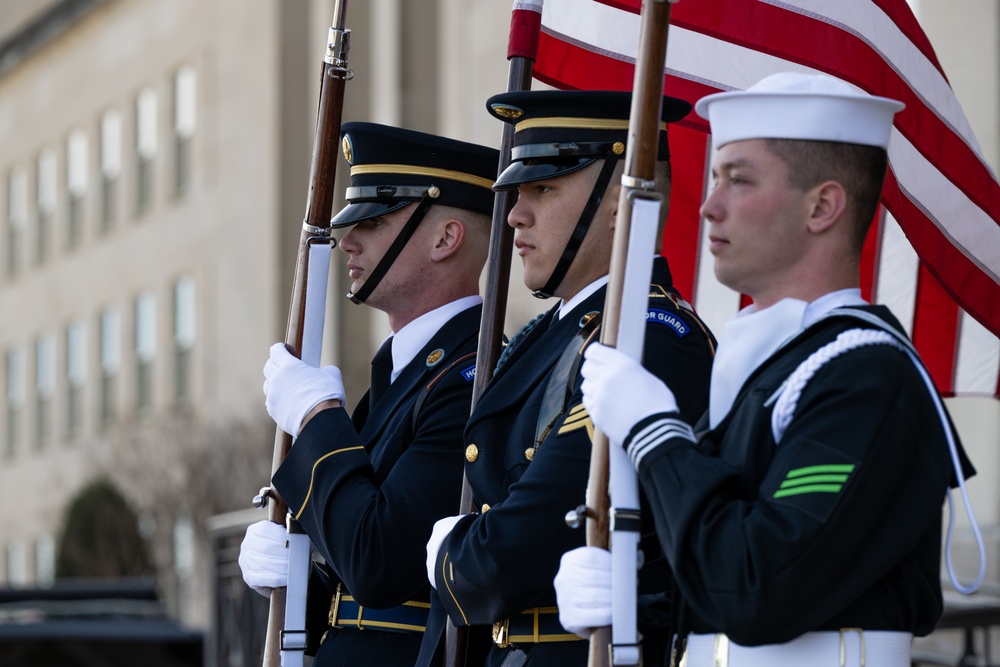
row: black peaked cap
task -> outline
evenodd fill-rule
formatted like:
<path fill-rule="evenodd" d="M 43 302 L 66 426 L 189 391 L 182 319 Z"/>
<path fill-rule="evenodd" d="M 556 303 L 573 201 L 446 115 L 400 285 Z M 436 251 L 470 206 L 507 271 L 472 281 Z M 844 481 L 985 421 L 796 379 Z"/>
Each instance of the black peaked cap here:
<path fill-rule="evenodd" d="M 515 126 L 511 164 L 497 179 L 494 188 L 499 190 L 576 171 L 597 159 L 624 158 L 632 99 L 631 92 L 609 91 L 558 91 L 528 91 L 497 94 L 487 101 L 487 108 L 492 115 Z M 663 96 L 661 119 L 664 123 L 659 133 L 658 160 L 669 160 L 669 153 L 666 123 L 678 121 L 690 112 L 692 106 L 684 100 Z"/>
<path fill-rule="evenodd" d="M 497 172 L 499 152 L 495 149 L 420 132 L 368 122 L 351 122 L 341 125 L 343 154 L 351 166 L 350 183 L 345 196 L 349 204 L 333 217 L 330 225 L 335 228 L 344 227 L 394 211 L 422 198 L 430 190 L 433 203 L 489 214 L 493 211 L 494 194 L 491 188 Z"/>

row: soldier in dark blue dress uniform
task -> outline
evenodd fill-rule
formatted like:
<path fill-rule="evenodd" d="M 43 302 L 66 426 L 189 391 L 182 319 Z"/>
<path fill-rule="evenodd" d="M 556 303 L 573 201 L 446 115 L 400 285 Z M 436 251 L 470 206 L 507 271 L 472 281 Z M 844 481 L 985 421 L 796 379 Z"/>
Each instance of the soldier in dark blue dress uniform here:
<path fill-rule="evenodd" d="M 564 360 L 579 357 L 587 336 L 603 310 L 631 99 L 629 92 L 537 91 L 496 95 L 487 102 L 491 114 L 516 126 L 511 166 L 498 178 L 495 189 L 517 188 L 519 197 L 507 220 L 515 229 L 515 246 L 523 264 L 525 285 L 541 297 L 556 296 L 560 301 L 511 339 L 465 430 L 466 470 L 478 512 L 439 521 L 428 547 L 428 574 L 437 591 L 436 601 L 456 625 L 492 626 L 493 639 L 485 665 L 574 665 L 586 662 L 587 645 L 559 625 L 552 582 L 562 553 L 584 543 L 584 531 L 568 528 L 563 517 L 584 500 L 594 428 L 582 401 L 577 376 Z M 645 366 L 684 395 L 684 413 L 694 417 L 707 407 L 707 388 L 714 341 L 690 307 L 674 289 L 665 260 L 649 249 L 653 266 L 645 344 Z M 664 97 L 658 154 L 660 185 L 669 186 L 667 123 L 683 117 L 691 107 L 682 101 Z M 428 659 L 444 625 L 444 615 L 433 615 L 418 664 L 434 664 Z M 665 563 L 650 550 L 641 575 L 643 588 L 663 586 L 656 576 Z"/>
<path fill-rule="evenodd" d="M 754 299 L 723 330 L 713 371 L 709 413 L 696 427 L 674 400 L 681 395 L 611 348 L 591 346 L 582 370 L 585 402 L 596 424 L 626 446 L 648 497 L 660 537 L 681 594 L 678 652 L 689 667 L 822 665 L 908 667 L 911 637 L 930 633 L 942 611 L 940 572 L 942 500 L 950 483 L 971 472 L 944 407 L 898 321 L 883 307 L 866 305 L 857 286 L 861 248 L 880 196 L 894 114 L 904 105 L 891 99 L 870 96 L 828 75 L 774 74 L 746 91 L 708 96 L 696 108 L 711 121 L 716 151 L 713 160 L 714 186 L 702 207 L 720 281 Z M 564 622 L 585 636 L 589 625 L 600 625 L 592 588 L 578 606 L 578 583 L 593 580 L 607 559 L 599 549 L 583 548 L 566 555 L 556 583 Z"/>
<path fill-rule="evenodd" d="M 416 132 L 367 123 L 347 123 L 342 127 L 344 154 L 352 169 L 346 196 L 349 203 L 332 221 L 333 228 L 352 227 L 340 243 L 353 281 L 350 298 L 387 313 L 392 332 L 373 362 L 372 386 L 349 417 L 343 406 L 343 391 L 336 368 L 315 369 L 292 357 L 280 343 L 273 347 L 265 372 L 266 405 L 280 427 L 298 438 L 271 481 L 325 562 L 312 568 L 308 594 L 308 638 L 315 665 L 413 665 L 431 605 L 422 556 L 434 521 L 454 512 L 462 481 L 462 434 L 470 409 L 482 299 L 478 295 L 479 278 L 487 253 L 498 154 L 497 150 Z M 284 528 L 266 521 L 250 526 L 239 558 L 248 584 L 264 589 L 285 584 L 287 569 Z"/>

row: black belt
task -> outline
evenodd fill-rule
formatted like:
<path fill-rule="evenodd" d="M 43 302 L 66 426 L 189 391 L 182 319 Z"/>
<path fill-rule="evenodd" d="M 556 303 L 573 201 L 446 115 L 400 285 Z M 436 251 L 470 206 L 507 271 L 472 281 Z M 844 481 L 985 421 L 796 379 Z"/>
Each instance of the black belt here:
<path fill-rule="evenodd" d="M 561 625 L 558 618 L 558 607 L 536 607 L 524 611 L 517 615 L 493 624 L 493 640 L 499 648 L 504 648 L 510 644 L 529 643 L 540 643 L 582 641 L 580 637 L 572 633 L 568 633 Z"/>
<path fill-rule="evenodd" d="M 342 594 L 342 587 L 339 583 L 331 604 L 328 624 L 333 627 L 345 627 L 361 629 L 375 629 L 394 632 L 411 633 L 421 633 L 425 631 L 430 607 L 430 602 L 407 601 L 400 605 L 386 609 L 375 609 L 363 607 L 352 596 Z"/>

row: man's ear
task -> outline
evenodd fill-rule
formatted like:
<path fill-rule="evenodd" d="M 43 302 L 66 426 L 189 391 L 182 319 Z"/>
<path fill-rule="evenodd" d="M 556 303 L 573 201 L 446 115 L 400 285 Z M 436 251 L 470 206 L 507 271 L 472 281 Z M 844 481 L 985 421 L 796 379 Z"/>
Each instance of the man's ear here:
<path fill-rule="evenodd" d="M 431 259 L 434 261 L 441 261 L 451 256 L 462 246 L 466 232 L 464 223 L 454 218 L 448 218 L 439 222 L 434 239 L 434 245 L 431 252 Z"/>
<path fill-rule="evenodd" d="M 825 232 L 833 226 L 838 220 L 845 219 L 844 215 L 847 205 L 847 194 L 842 184 L 831 180 L 820 184 L 810 191 L 808 201 L 810 209 L 807 224 L 808 229 L 815 234 L 820 234 Z"/>
<path fill-rule="evenodd" d="M 609 229 L 613 230 L 616 228 L 621 186 L 620 179 L 618 182 L 613 182 L 606 191 L 603 204 L 610 206 L 609 211 L 611 224 Z"/>

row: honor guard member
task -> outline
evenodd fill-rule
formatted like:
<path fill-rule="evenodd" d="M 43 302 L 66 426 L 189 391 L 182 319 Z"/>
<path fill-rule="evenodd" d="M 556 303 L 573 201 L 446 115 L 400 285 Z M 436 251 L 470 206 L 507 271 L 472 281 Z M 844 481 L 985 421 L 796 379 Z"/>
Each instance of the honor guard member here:
<path fill-rule="evenodd" d="M 478 293 L 480 275 L 487 255 L 498 150 L 421 133 L 369 123 L 345 123 L 342 128 L 344 155 L 352 167 L 346 205 L 332 220 L 332 228 L 351 228 L 340 242 L 352 281 L 350 299 L 387 313 L 392 332 L 373 359 L 371 387 L 349 417 L 337 368 L 316 369 L 291 356 L 281 343 L 274 345 L 264 368 L 266 407 L 280 428 L 298 437 L 271 482 L 324 560 L 310 575 L 307 611 L 308 638 L 315 665 L 413 665 L 426 623 L 431 593 L 424 569 L 425 546 L 435 520 L 454 512 L 463 474 L 462 431 L 469 416 L 482 300 Z M 239 559 L 246 583 L 265 593 L 288 582 L 284 528 L 265 520 L 249 527 Z"/>
<path fill-rule="evenodd" d="M 587 644 L 559 626 L 552 580 L 563 552 L 585 543 L 584 530 L 567 527 L 564 515 L 585 500 L 594 425 L 582 403 L 577 369 L 585 343 L 594 337 L 605 299 L 632 94 L 600 91 L 536 91 L 496 95 L 487 102 L 492 115 L 515 126 L 511 165 L 499 176 L 494 189 L 518 189 L 518 199 L 507 220 L 515 230 L 514 245 L 524 266 L 524 284 L 538 296 L 558 298 L 557 304 L 511 338 L 465 429 L 466 469 L 478 513 L 440 520 L 428 545 L 428 574 L 444 609 L 456 625 L 492 625 L 493 640 L 486 665 L 574 665 L 586 661 Z M 674 289 L 666 261 L 649 248 L 653 266 L 645 340 L 645 364 L 683 396 L 683 411 L 692 418 L 705 410 L 714 341 L 690 307 Z M 681 119 L 691 108 L 686 102 L 665 97 L 658 140 L 658 187 L 669 193 L 667 123 Z M 641 574 L 643 588 L 658 588 L 656 556 L 651 551 Z M 435 639 L 429 627 L 425 642 Z"/>
<path fill-rule="evenodd" d="M 588 349 L 583 369 L 584 403 L 596 426 L 624 445 L 637 470 L 684 602 L 675 608 L 680 623 L 678 649 L 689 667 L 764 665 L 779 667 L 807 665 L 909 667 L 911 636 L 931 633 L 942 611 L 940 580 L 942 501 L 963 453 L 942 403 L 897 320 L 885 307 L 865 304 L 858 285 L 861 247 L 880 198 L 893 119 L 902 103 L 868 95 L 829 75 L 774 74 L 745 91 L 710 95 L 695 106 L 710 122 L 715 149 L 712 164 L 713 186 L 702 206 L 719 281 L 753 300 L 724 326 L 713 370 L 708 420 L 695 427 L 678 405 L 682 395 L 615 350 L 597 344 Z M 593 547 L 567 553 L 555 584 L 565 624 L 583 634 L 610 618 L 609 590 L 598 596 L 599 581 L 607 581 L 608 553 Z"/>

